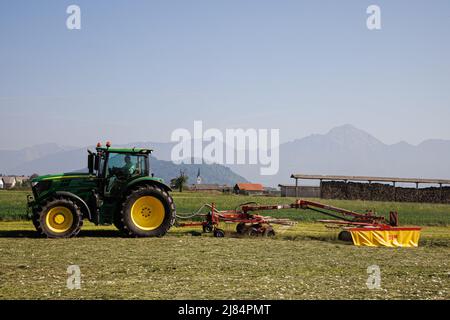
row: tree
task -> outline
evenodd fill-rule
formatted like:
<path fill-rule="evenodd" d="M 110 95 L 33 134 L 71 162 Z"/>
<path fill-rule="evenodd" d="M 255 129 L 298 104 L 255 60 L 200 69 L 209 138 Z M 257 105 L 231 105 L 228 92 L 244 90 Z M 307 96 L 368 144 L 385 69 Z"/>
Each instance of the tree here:
<path fill-rule="evenodd" d="M 188 176 L 186 176 L 184 171 L 182 170 L 180 170 L 180 175 L 177 177 L 171 180 L 171 185 L 175 188 L 179 189 L 179 192 L 182 192 L 184 187 L 186 186 L 188 180 Z"/>
<path fill-rule="evenodd" d="M 28 180 L 23 180 L 21 183 L 21 187 L 25 189 L 27 189 L 31 187 L 31 179 L 26 179 Z"/>

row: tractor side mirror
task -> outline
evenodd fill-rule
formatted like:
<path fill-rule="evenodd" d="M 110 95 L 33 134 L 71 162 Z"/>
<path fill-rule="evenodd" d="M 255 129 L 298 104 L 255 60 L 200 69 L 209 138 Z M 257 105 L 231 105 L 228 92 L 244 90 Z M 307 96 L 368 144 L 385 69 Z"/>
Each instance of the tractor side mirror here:
<path fill-rule="evenodd" d="M 94 172 L 94 154 L 90 153 L 88 155 L 88 169 L 90 174 L 93 174 Z"/>

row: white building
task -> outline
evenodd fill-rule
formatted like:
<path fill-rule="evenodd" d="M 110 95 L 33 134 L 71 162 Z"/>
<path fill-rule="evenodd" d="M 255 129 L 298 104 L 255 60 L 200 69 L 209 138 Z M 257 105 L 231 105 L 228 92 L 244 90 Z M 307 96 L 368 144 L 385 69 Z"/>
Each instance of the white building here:
<path fill-rule="evenodd" d="M 0 189 L 4 189 L 4 184 L 1 176 L 0 178 Z"/>
<path fill-rule="evenodd" d="M 15 177 L 8 176 L 4 176 L 2 177 L 3 183 L 3 188 L 5 189 L 9 189 L 14 188 L 16 184 L 16 180 Z"/>

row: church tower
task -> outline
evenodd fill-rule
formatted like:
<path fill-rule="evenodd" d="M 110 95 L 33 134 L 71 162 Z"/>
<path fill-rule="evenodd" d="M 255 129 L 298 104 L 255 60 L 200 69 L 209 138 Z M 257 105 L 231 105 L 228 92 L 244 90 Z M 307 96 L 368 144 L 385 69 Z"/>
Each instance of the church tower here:
<path fill-rule="evenodd" d="M 200 175 L 200 168 L 198 169 L 197 180 L 197 184 L 201 184 L 202 183 L 202 179 Z"/>

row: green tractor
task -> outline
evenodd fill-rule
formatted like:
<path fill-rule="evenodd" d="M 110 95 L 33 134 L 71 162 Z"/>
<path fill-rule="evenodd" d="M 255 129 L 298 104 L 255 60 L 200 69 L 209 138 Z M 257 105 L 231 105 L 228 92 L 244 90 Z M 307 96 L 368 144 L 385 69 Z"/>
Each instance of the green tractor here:
<path fill-rule="evenodd" d="M 153 150 L 137 148 L 128 149 L 122 148 L 111 148 L 109 141 L 104 148 L 98 143 L 95 153 L 88 150 L 88 173 L 68 173 L 56 175 L 40 176 L 32 180 L 32 186 L 33 196 L 28 195 L 28 206 L 29 216 L 39 234 L 51 238 L 65 238 L 77 236 L 83 223 L 83 219 L 87 219 L 97 225 L 113 224 L 121 231 L 128 236 L 141 237 L 163 236 L 175 222 L 176 212 L 173 200 L 169 193 L 171 189 L 159 178 L 150 175 L 149 164 L 149 155 Z"/>

